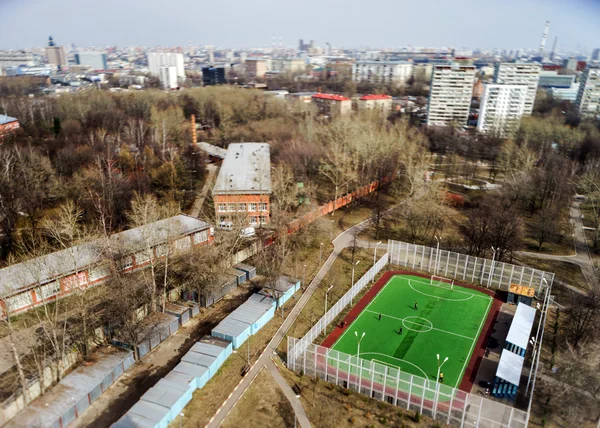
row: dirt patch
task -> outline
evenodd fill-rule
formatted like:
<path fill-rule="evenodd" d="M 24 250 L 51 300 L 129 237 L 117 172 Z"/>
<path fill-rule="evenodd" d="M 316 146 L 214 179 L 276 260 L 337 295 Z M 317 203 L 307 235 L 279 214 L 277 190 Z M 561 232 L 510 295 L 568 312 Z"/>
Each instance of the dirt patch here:
<path fill-rule="evenodd" d="M 267 426 L 272 428 L 289 427 L 294 425 L 294 410 L 282 391 L 277 385 L 271 374 L 264 367 L 259 373 L 252 384 L 244 394 L 240 400 L 235 406 L 222 425 L 225 428 L 235 428 L 244 426 L 259 427 L 263 427 Z"/>

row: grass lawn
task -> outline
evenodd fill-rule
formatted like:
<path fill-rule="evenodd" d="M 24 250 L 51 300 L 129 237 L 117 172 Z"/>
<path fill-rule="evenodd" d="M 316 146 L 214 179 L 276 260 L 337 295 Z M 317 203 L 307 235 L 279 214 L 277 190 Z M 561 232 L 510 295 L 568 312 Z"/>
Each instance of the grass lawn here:
<path fill-rule="evenodd" d="M 365 333 L 360 345 L 360 358 L 399 368 L 404 372 L 432 380 L 437 379 L 437 353 L 441 359 L 448 358 L 441 371 L 444 375 L 444 383 L 449 386 L 457 387 L 460 383 L 482 328 L 492 301 L 492 297 L 478 291 L 457 286 L 450 289 L 450 284 L 438 283 L 430 284 L 429 280 L 417 276 L 399 275 L 393 277 L 352 323 L 331 348 L 351 355 L 357 355 L 358 339 Z M 414 302 L 418 302 L 418 309 L 414 309 Z"/>

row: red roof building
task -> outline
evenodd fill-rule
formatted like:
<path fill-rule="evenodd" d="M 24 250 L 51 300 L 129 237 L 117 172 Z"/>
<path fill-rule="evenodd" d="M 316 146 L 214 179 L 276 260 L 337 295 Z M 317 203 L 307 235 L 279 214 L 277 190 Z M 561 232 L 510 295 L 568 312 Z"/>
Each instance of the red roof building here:
<path fill-rule="evenodd" d="M 371 95 L 366 95 L 359 98 L 358 105 L 358 110 L 378 109 L 382 111 L 387 114 L 391 111 L 392 105 L 392 97 L 388 95 L 382 94 L 369 94 Z"/>
<path fill-rule="evenodd" d="M 345 115 L 351 113 L 352 109 L 352 102 L 350 99 L 340 95 L 332 94 L 327 94 L 317 93 L 312 96 L 312 100 L 318 108 L 321 114 L 330 116 L 333 115 Z"/>

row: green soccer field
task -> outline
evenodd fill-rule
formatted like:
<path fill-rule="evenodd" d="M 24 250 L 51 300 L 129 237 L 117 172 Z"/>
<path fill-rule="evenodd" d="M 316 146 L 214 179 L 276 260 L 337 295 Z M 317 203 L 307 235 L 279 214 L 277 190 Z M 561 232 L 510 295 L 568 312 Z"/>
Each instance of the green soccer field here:
<path fill-rule="evenodd" d="M 415 276 L 397 275 L 392 278 L 349 326 L 331 348 L 355 356 L 358 349 L 358 339 L 365 333 L 360 343 L 360 358 L 399 368 L 405 372 L 432 380 L 436 378 L 438 366 L 436 354 L 439 354 L 442 362 L 447 356 L 447 362 L 443 364 L 441 371 L 444 375 L 444 383 L 449 386 L 458 387 L 468 364 L 493 299 L 488 295 L 475 290 L 455 286 L 450 290 L 450 284 L 439 282 L 430 285 L 430 280 Z M 418 309 L 413 309 L 416 301 Z"/>

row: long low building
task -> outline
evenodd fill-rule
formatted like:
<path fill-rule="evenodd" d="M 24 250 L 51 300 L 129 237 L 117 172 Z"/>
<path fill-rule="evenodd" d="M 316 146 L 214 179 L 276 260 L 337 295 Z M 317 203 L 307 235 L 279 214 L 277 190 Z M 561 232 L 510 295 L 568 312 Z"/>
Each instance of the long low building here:
<path fill-rule="evenodd" d="M 0 314 L 4 316 L 25 311 L 33 307 L 65 296 L 77 289 L 93 286 L 107 279 L 111 275 L 107 259 L 118 257 L 119 270 L 126 272 L 130 272 L 148 265 L 151 260 L 163 257 L 172 252 L 185 251 L 195 246 L 209 243 L 213 238 L 210 224 L 186 215 L 178 215 L 173 217 L 121 232 L 113 235 L 106 239 L 99 239 L 72 247 L 0 269 Z"/>

